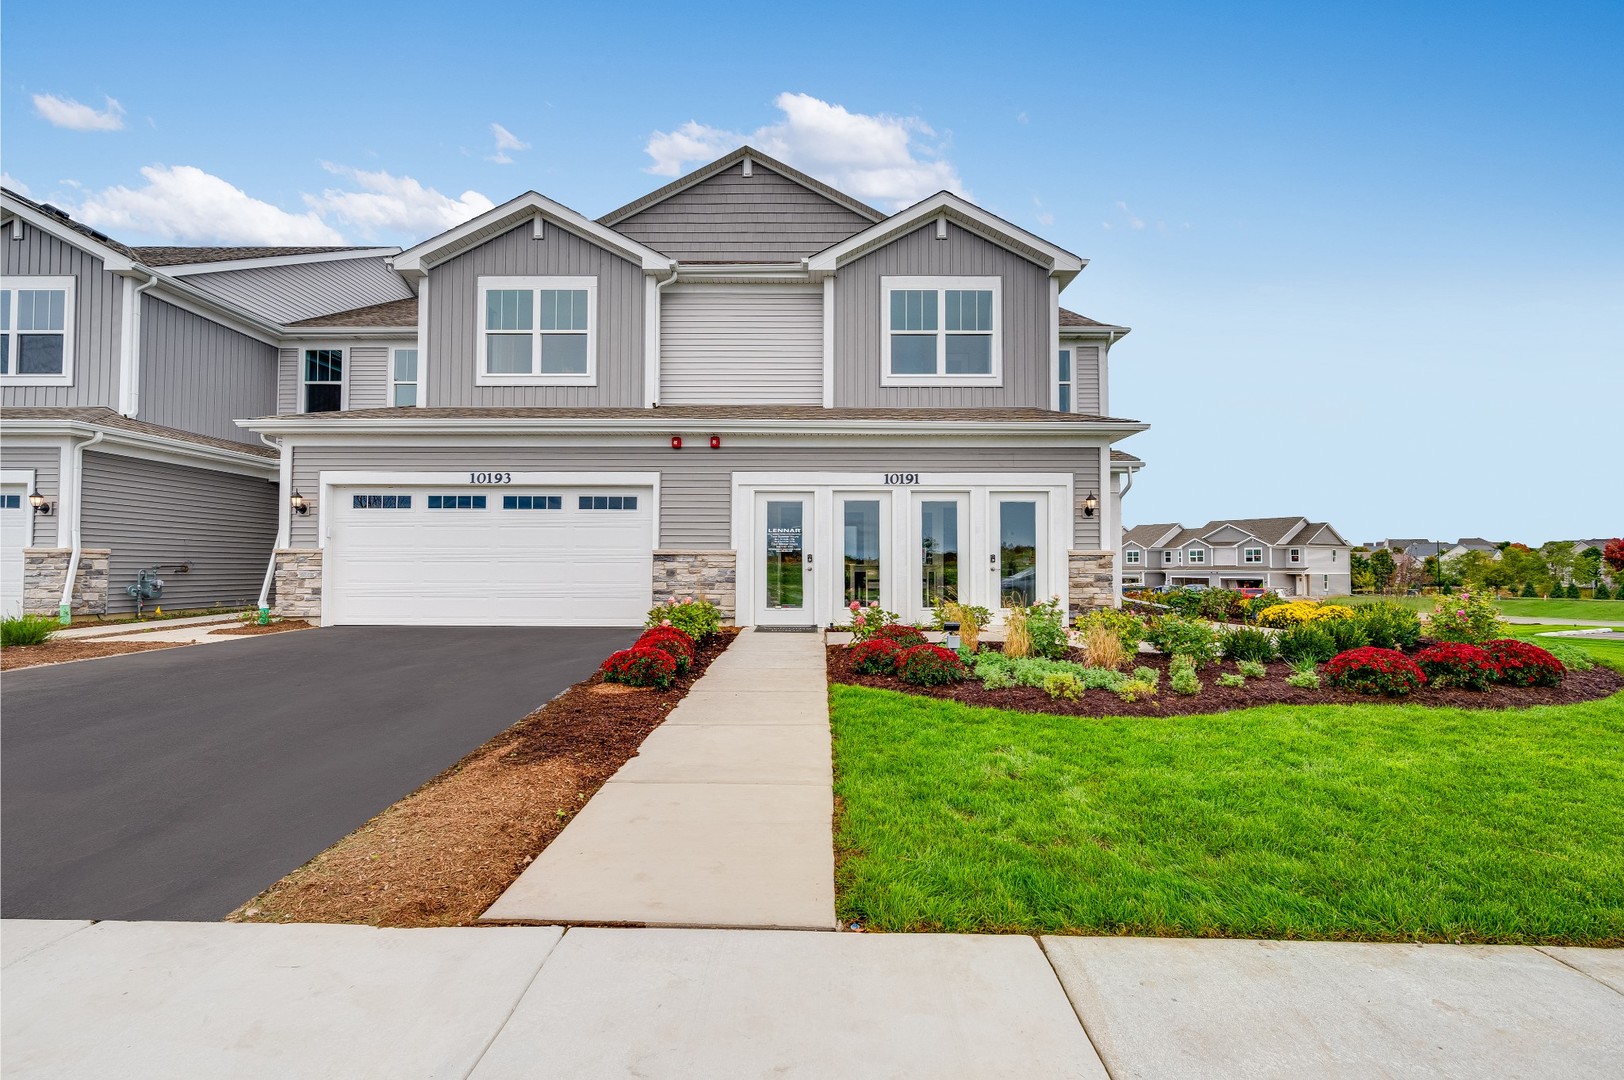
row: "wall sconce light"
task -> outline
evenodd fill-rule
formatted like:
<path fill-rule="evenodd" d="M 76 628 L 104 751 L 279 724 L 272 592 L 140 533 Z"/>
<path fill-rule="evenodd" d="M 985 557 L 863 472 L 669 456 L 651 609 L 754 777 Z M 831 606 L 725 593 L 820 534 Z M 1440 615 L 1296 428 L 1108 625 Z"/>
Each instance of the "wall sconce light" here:
<path fill-rule="evenodd" d="M 682 447 L 682 439 L 680 435 L 673 435 L 670 440 L 672 450 L 680 450 Z"/>
<path fill-rule="evenodd" d="M 710 436 L 709 443 L 711 449 L 715 450 L 721 448 L 721 440 L 719 435 L 713 435 Z"/>
<path fill-rule="evenodd" d="M 36 488 L 28 497 L 29 503 L 35 513 L 43 515 L 48 515 L 52 512 L 50 503 Z"/>
<path fill-rule="evenodd" d="M 290 504 L 294 513 L 302 516 L 308 514 L 309 510 L 309 505 L 296 487 L 290 499 Z"/>
<path fill-rule="evenodd" d="M 1083 507 L 1085 516 L 1090 517 L 1094 516 L 1099 505 L 1099 501 L 1097 495 L 1091 492 L 1083 501 Z"/>

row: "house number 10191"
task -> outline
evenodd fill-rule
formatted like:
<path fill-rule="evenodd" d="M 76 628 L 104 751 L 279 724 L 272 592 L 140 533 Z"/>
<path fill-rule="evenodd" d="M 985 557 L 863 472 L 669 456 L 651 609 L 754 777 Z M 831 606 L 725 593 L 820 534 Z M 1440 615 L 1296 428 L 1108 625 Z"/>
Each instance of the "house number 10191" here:
<path fill-rule="evenodd" d="M 504 472 L 470 472 L 470 484 L 508 484 L 512 482 L 512 474 Z"/>
<path fill-rule="evenodd" d="M 905 473 L 890 473 L 884 474 L 884 484 L 892 486 L 906 486 L 915 485 L 920 482 L 918 473 L 913 472 Z"/>

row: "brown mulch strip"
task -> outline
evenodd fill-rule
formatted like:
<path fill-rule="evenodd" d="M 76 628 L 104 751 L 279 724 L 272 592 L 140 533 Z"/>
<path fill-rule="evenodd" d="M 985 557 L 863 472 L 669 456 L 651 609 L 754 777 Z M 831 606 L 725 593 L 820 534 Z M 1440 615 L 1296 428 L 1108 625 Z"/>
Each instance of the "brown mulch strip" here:
<path fill-rule="evenodd" d="M 313 628 L 312 624 L 302 618 L 293 620 L 277 621 L 262 626 L 256 623 L 247 623 L 210 631 L 210 636 L 253 636 Z"/>
<path fill-rule="evenodd" d="M 0 649 L 0 670 L 6 671 L 71 661 L 171 648 L 184 643 L 170 642 L 156 642 L 148 643 L 124 641 L 102 642 L 91 640 L 51 640 L 39 645 L 13 646 Z"/>
<path fill-rule="evenodd" d="M 690 674 L 666 691 L 649 690 L 604 683 L 596 673 L 470 753 L 465 758 L 239 908 L 227 918 L 241 922 L 342 922 L 400 928 L 471 924 L 545 848 L 604 782 L 632 757 L 738 632 L 726 627 L 700 648 Z"/>
<path fill-rule="evenodd" d="M 1572 704 L 1608 697 L 1624 688 L 1624 675 L 1600 666 L 1588 672 L 1568 672 L 1560 688 L 1497 686 L 1483 691 L 1426 688 L 1403 698 L 1384 698 L 1324 687 L 1316 690 L 1288 686 L 1283 679 L 1293 671 L 1288 663 L 1268 663 L 1268 675 L 1262 679 L 1248 679 L 1244 687 L 1220 687 L 1216 676 L 1238 670 L 1231 661 L 1209 666 L 1198 673 L 1204 687 L 1198 695 L 1184 696 L 1173 693 L 1168 685 L 1169 657 L 1141 654 L 1124 668 L 1151 667 L 1163 672 L 1155 698 L 1128 703 L 1106 690 L 1088 690 L 1079 701 L 1055 700 L 1040 688 L 1021 687 L 987 690 L 976 680 L 936 687 L 913 687 L 893 677 L 865 675 L 851 670 L 849 649 L 837 645 L 827 649 L 829 682 L 879 688 L 949 700 L 970 706 L 1064 715 L 1095 716 L 1169 716 L 1214 713 L 1268 705 L 1297 705 L 1389 703 L 1458 708 L 1493 709 Z M 1069 659 L 1082 663 L 1083 656 L 1074 650 Z"/>

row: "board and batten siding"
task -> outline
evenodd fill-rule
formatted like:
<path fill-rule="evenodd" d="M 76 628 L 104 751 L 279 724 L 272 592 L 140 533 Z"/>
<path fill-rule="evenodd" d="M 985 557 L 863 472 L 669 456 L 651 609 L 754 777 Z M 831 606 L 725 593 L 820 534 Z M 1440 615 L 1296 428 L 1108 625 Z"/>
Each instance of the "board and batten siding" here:
<path fill-rule="evenodd" d="M 173 428 L 258 445 L 258 436 L 235 425 L 235 419 L 266 416 L 276 409 L 277 348 L 149 295 L 142 296 L 139 420 Z"/>
<path fill-rule="evenodd" d="M 53 513 L 48 515 L 34 514 L 32 546 L 44 548 L 53 547 L 58 544 L 59 499 L 63 449 L 60 445 L 41 445 L 17 444 L 11 441 L 0 441 L 0 470 L 33 470 L 35 488 L 53 504 Z"/>
<path fill-rule="evenodd" d="M 710 262 L 795 262 L 842 240 L 873 224 L 868 218 L 755 162 L 750 176 L 745 178 L 741 162 L 612 225 L 617 231 L 679 261 Z"/>
<path fill-rule="evenodd" d="M 410 298 L 415 295 L 401 276 L 390 268 L 383 257 L 289 264 L 186 275 L 185 282 L 274 322 L 285 323 Z"/>
<path fill-rule="evenodd" d="M 817 286 L 675 285 L 661 292 L 660 402 L 667 405 L 708 404 L 769 404 L 822 405 L 822 291 Z"/>
<path fill-rule="evenodd" d="M 436 406 L 570 406 L 641 407 L 644 403 L 644 279 L 640 266 L 548 220 L 542 239 L 535 239 L 529 222 L 493 238 L 429 270 L 428 337 L 424 368 L 426 400 Z M 492 276 L 573 276 L 596 278 L 596 386 L 476 386 L 477 340 L 484 323 L 478 300 L 478 278 Z"/>
<path fill-rule="evenodd" d="M 949 221 L 946 239 L 936 239 L 936 223 L 933 219 L 912 232 L 841 267 L 835 275 L 833 406 L 840 407 L 1051 407 L 1052 351 L 1054 346 L 1048 273 L 1043 268 Z M 881 308 L 881 278 L 895 276 L 980 276 L 1001 278 L 1002 387 L 881 387 L 881 340 L 889 325 Z"/>
<path fill-rule="evenodd" d="M 293 484 L 308 497 L 320 490 L 320 473 L 339 470 L 462 472 L 493 469 L 542 472 L 582 472 L 602 476 L 619 472 L 656 471 L 661 473 L 659 547 L 678 549 L 730 549 L 732 473 L 736 472 L 884 472 L 905 468 L 926 473 L 969 472 L 985 473 L 1070 472 L 1075 475 L 1075 498 L 1099 489 L 1099 450 L 1090 446 L 927 445 L 863 446 L 773 446 L 770 440 L 744 441 L 733 437 L 715 451 L 701 446 L 676 452 L 663 445 L 623 446 L 530 445 L 459 447 L 455 445 L 374 447 L 294 446 Z M 317 547 L 318 513 L 291 519 L 291 545 L 304 548 Z M 1086 518 L 1074 510 L 1075 542 L 1079 551 L 1098 548 L 1100 517 Z"/>
<path fill-rule="evenodd" d="M 106 270 L 102 260 L 80 248 L 24 222 L 21 240 L 12 240 L 9 228 L 0 240 L 0 278 L 8 289 L 27 288 L 27 282 L 19 279 L 36 276 L 70 276 L 76 278 L 73 347 L 73 384 L 65 386 L 31 386 L 5 385 L 0 388 L 0 406 L 20 407 L 119 406 L 119 357 L 124 285 L 118 276 Z"/>
<path fill-rule="evenodd" d="M 85 546 L 111 548 L 107 599 L 110 612 L 133 611 L 136 605 L 126 591 L 140 569 L 158 567 L 165 586 L 158 604 L 174 609 L 245 605 L 256 602 L 276 536 L 279 496 L 275 480 L 91 451 L 84 452 L 82 540 Z M 173 565 L 189 560 L 190 571 L 178 574 Z"/>

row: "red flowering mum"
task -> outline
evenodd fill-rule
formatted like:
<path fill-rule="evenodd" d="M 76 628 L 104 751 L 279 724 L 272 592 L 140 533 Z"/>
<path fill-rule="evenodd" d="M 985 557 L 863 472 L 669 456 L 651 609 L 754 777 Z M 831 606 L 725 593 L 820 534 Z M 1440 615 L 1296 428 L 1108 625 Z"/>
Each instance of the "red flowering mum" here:
<path fill-rule="evenodd" d="M 1487 643 L 1482 647 L 1495 663 L 1497 681 L 1511 686 L 1560 686 L 1566 671 L 1559 660 L 1550 652 L 1526 642 L 1513 639 L 1498 639 Z"/>
<path fill-rule="evenodd" d="M 926 639 L 923 633 L 916 627 L 892 623 L 882 627 L 872 636 L 893 640 L 899 647 L 904 648 L 925 644 Z"/>
<path fill-rule="evenodd" d="M 1361 693 L 1404 696 L 1426 685 L 1428 677 L 1416 664 L 1395 650 L 1363 647 L 1338 654 L 1325 664 L 1323 673 L 1332 686 L 1354 690 Z"/>
<path fill-rule="evenodd" d="M 924 686 L 940 685 L 962 680 L 968 677 L 968 671 L 955 653 L 940 646 L 929 644 L 921 644 L 903 649 L 896 657 L 897 676 L 907 683 Z"/>
<path fill-rule="evenodd" d="M 887 675 L 895 673 L 898 653 L 902 650 L 894 640 L 881 637 L 874 637 L 853 645 L 850 650 L 853 668 L 860 673 L 872 675 Z"/>
<path fill-rule="evenodd" d="M 1425 674 L 1430 684 L 1440 687 L 1451 686 L 1482 691 L 1500 678 L 1500 668 L 1495 659 L 1483 648 L 1472 644 L 1454 643 L 1441 643 L 1421 651 L 1415 658 L 1415 663 Z"/>
<path fill-rule="evenodd" d="M 677 674 L 677 662 L 670 654 L 662 649 L 646 646 L 635 647 L 614 653 L 604 662 L 600 669 L 606 681 L 621 683 L 634 686 L 665 688 L 670 686 Z"/>
<path fill-rule="evenodd" d="M 656 627 L 643 633 L 633 647 L 646 647 L 659 649 L 671 655 L 676 662 L 679 673 L 686 673 L 693 664 L 695 657 L 695 649 L 692 637 L 683 631 L 673 627 Z"/>

